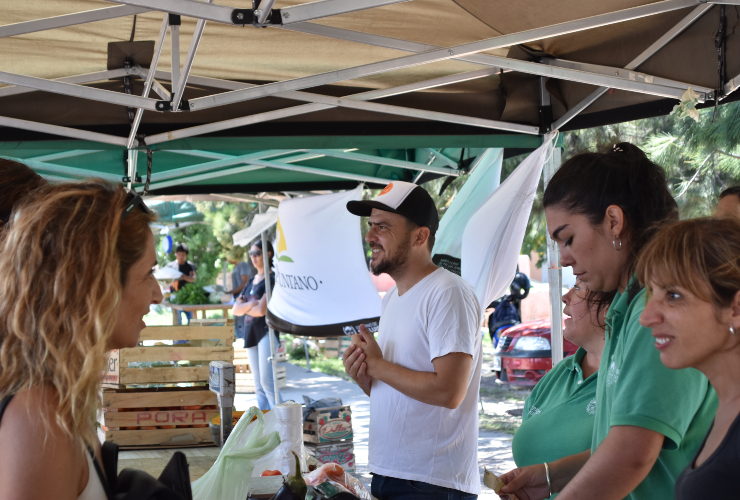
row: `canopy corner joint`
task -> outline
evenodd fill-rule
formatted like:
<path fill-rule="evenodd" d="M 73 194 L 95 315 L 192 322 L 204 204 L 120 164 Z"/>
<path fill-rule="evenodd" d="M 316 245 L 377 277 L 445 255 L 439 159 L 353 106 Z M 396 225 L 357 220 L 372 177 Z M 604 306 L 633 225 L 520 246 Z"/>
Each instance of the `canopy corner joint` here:
<path fill-rule="evenodd" d="M 242 26 L 251 25 L 255 27 L 266 27 L 270 25 L 283 25 L 283 14 L 287 19 L 289 15 L 289 12 L 282 13 L 281 9 L 272 9 L 263 23 L 259 23 L 259 17 L 261 13 L 261 9 L 234 9 L 231 16 L 233 24 Z"/>

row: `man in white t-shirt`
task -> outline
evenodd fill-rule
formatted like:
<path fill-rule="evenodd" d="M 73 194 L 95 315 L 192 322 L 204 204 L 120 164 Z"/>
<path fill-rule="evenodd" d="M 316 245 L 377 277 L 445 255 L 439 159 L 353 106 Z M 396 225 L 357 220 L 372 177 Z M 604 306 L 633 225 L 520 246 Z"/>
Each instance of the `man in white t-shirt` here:
<path fill-rule="evenodd" d="M 436 266 L 431 260 L 431 251 L 439 221 L 435 205 L 429 194 L 417 184 L 393 181 L 373 201 L 352 201 L 347 204 L 348 210 L 355 215 L 368 216 L 370 227 L 366 239 L 372 251 L 371 270 L 374 274 L 388 273 L 397 283 L 383 298 L 378 340 L 362 325 L 359 337 L 343 354 L 344 368 L 370 398 L 369 470 L 373 473 L 372 495 L 379 500 L 442 499 L 475 499 L 480 492 L 480 479 L 477 456 L 478 426 L 477 401 L 480 383 L 481 351 L 480 325 L 481 309 L 473 288 L 457 275 Z"/>

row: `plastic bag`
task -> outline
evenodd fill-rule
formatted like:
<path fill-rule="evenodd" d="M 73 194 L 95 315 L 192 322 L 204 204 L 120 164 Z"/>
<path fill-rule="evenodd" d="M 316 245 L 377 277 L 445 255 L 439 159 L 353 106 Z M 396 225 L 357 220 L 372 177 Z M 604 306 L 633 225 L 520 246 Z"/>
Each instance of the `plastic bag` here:
<path fill-rule="evenodd" d="M 307 485 L 317 486 L 327 481 L 331 483 L 347 490 L 361 500 L 371 500 L 371 496 L 362 483 L 356 478 L 350 474 L 344 471 L 342 467 L 335 463 L 328 463 L 303 477 Z"/>
<path fill-rule="evenodd" d="M 193 500 L 243 500 L 247 498 L 253 467 L 253 461 L 273 451 L 280 443 L 280 438 L 278 432 L 264 433 L 264 418 L 261 410 L 253 406 L 239 421 L 228 438 L 215 463 L 205 475 L 192 483 Z M 255 416 L 257 421 L 251 422 Z"/>
<path fill-rule="evenodd" d="M 293 401 L 287 401 L 277 405 L 265 415 L 265 433 L 275 431 L 279 433 L 281 442 L 276 449 L 253 463 L 252 477 L 258 477 L 266 470 L 278 470 L 284 475 L 295 475 L 295 460 L 292 451 L 299 455 L 302 473 L 307 470 L 303 437 L 302 405 Z"/>

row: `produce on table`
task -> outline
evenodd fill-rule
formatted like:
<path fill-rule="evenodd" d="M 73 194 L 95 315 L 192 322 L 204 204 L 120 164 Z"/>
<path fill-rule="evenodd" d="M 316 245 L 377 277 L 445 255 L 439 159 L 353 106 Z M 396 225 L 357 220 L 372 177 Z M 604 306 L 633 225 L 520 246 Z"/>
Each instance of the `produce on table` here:
<path fill-rule="evenodd" d="M 302 477 L 300 461 L 298 456 L 293 450 L 292 452 L 295 457 L 296 465 L 296 471 L 294 476 L 288 476 L 288 483 L 293 493 L 299 496 L 299 498 L 305 498 L 306 493 L 307 489 L 306 483 Z"/>
<path fill-rule="evenodd" d="M 194 283 L 186 283 L 183 287 L 178 290 L 177 293 L 170 297 L 170 303 L 178 305 L 200 305 L 208 303 L 208 298 L 201 285 Z"/>
<path fill-rule="evenodd" d="M 280 476 L 283 474 L 278 470 L 264 470 L 261 475 L 262 477 L 267 476 Z"/>

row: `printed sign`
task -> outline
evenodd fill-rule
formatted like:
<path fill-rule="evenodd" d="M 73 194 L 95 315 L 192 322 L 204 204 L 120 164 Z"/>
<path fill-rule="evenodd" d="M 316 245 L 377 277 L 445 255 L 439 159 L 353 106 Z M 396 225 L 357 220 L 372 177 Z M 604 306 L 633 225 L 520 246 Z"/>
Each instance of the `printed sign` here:
<path fill-rule="evenodd" d="M 104 377 L 104 383 L 109 384 L 119 384 L 120 378 L 120 356 L 119 351 L 120 350 L 116 349 L 108 352 L 107 368 Z"/>
<path fill-rule="evenodd" d="M 318 432 L 320 437 L 328 441 L 334 441 L 343 439 L 352 434 L 352 427 L 351 422 L 343 420 L 329 420 L 320 427 Z"/>

